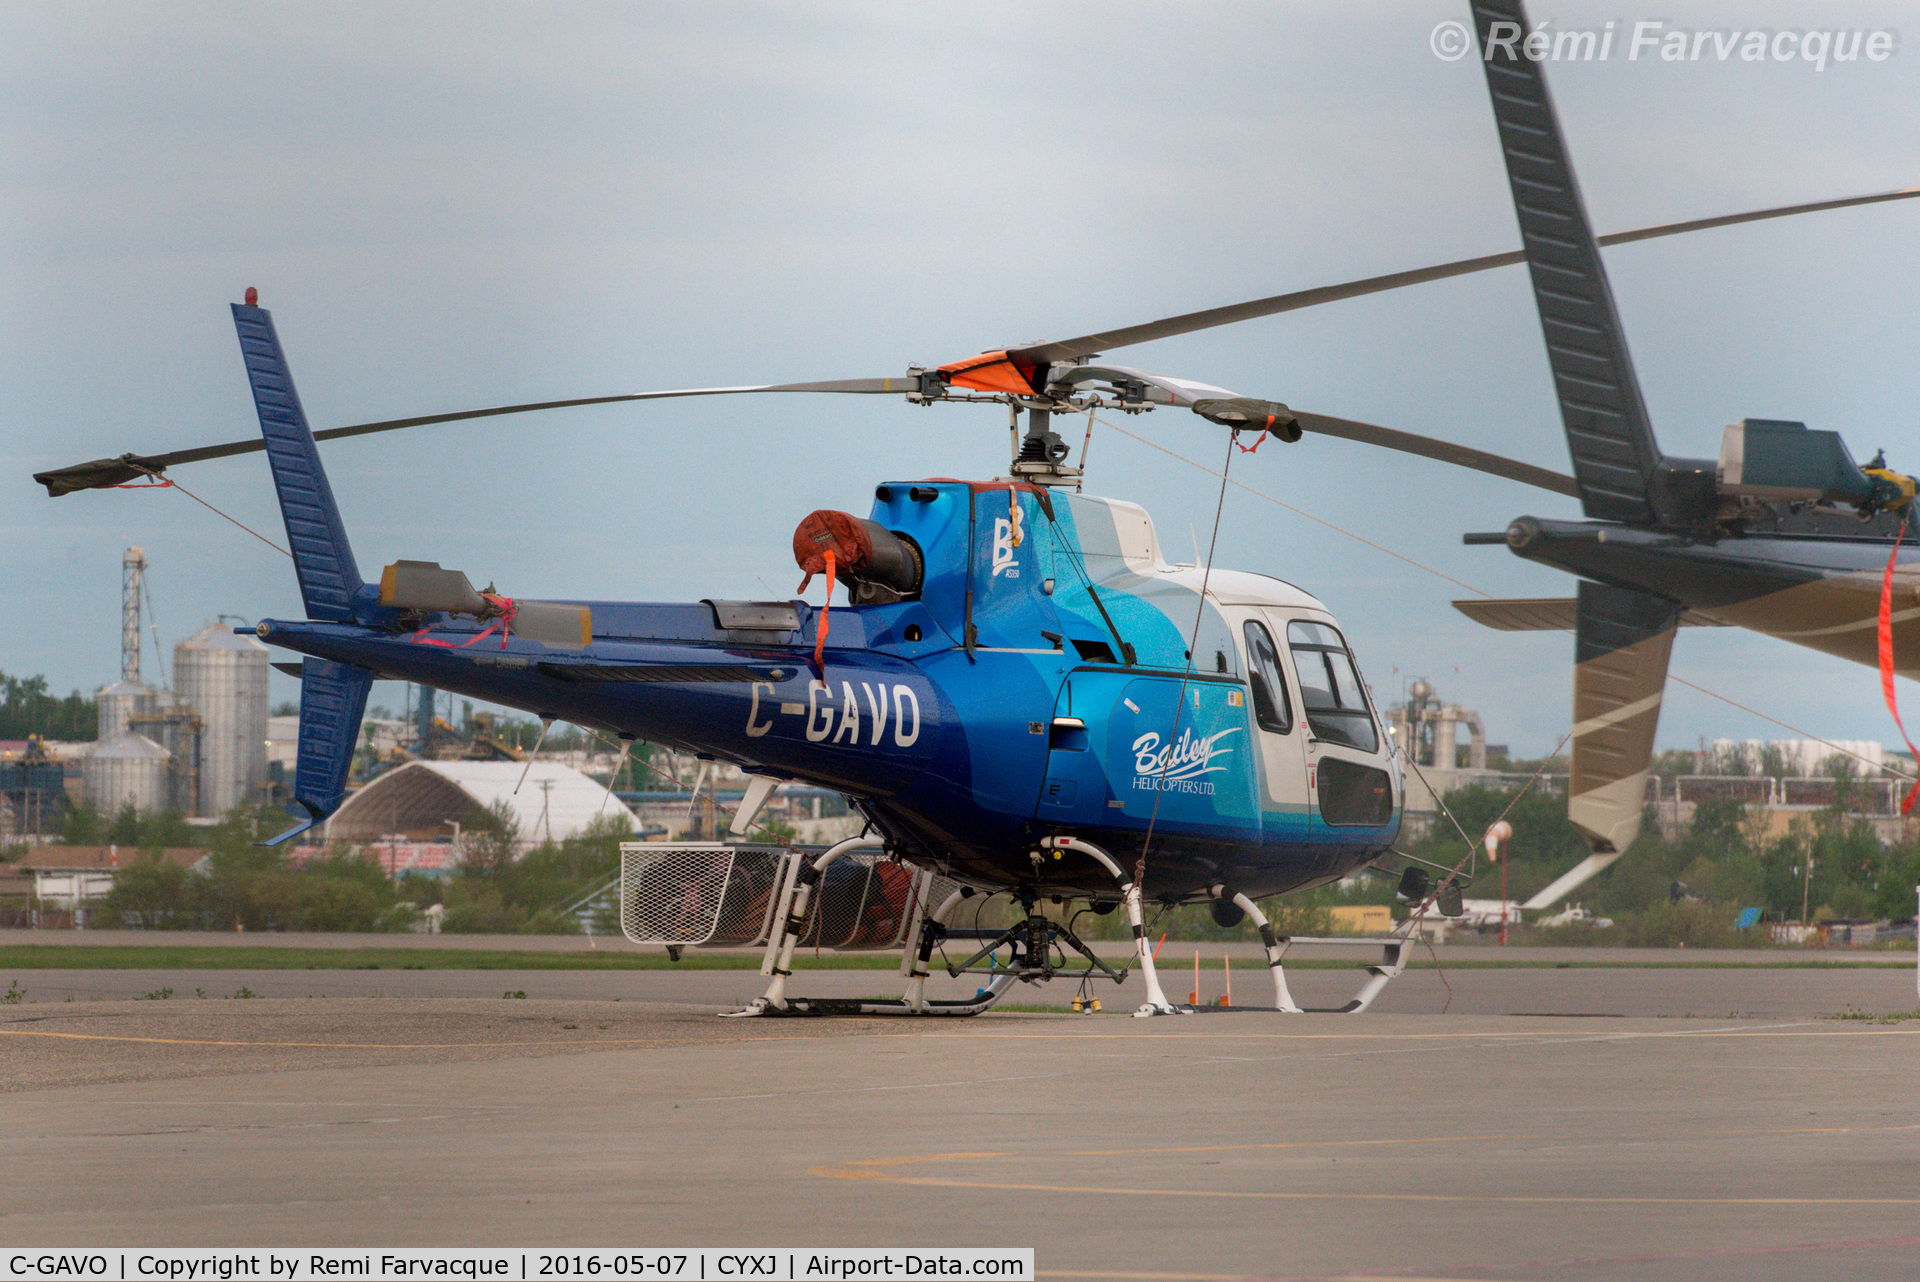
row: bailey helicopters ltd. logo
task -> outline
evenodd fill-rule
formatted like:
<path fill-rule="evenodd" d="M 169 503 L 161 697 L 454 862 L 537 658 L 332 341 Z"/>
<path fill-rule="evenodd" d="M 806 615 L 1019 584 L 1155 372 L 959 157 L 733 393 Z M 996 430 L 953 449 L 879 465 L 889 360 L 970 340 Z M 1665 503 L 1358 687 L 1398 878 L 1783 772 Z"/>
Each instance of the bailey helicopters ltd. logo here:
<path fill-rule="evenodd" d="M 1233 749 L 1219 746 L 1219 741 L 1244 727 L 1231 727 L 1204 737 L 1196 737 L 1190 729 L 1183 729 L 1176 740 L 1162 747 L 1160 732 L 1150 731 L 1138 737 L 1132 744 L 1135 760 L 1134 789 L 1212 795 L 1215 784 L 1204 776 L 1227 769 L 1214 762 L 1231 754 Z"/>

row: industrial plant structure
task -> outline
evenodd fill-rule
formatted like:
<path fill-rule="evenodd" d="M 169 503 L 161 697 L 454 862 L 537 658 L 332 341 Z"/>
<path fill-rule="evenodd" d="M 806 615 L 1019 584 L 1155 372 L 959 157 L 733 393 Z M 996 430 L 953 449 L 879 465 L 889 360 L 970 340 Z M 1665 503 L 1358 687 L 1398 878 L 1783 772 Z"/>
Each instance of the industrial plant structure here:
<path fill-rule="evenodd" d="M 263 801 L 267 777 L 268 649 L 252 636 L 237 634 L 224 620 L 208 624 L 174 649 L 174 690 L 152 687 L 142 680 L 141 622 L 146 560 L 140 547 L 130 547 L 123 557 L 121 616 L 121 679 L 98 692 L 99 738 L 82 765 L 84 796 L 94 810 L 115 814 L 130 806 L 139 815 L 172 809 L 191 817 L 218 817 L 234 807 Z"/>
<path fill-rule="evenodd" d="M 1430 681 L 1420 677 L 1409 684 L 1406 701 L 1387 709 L 1389 731 L 1412 767 L 1405 783 L 1406 810 L 1410 814 L 1423 815 L 1438 811 L 1439 797 L 1455 788 L 1493 781 L 1497 776 L 1488 769 L 1485 734 L 1477 711 L 1441 701 Z M 1466 742 L 1462 744 L 1460 730 L 1466 730 Z"/>

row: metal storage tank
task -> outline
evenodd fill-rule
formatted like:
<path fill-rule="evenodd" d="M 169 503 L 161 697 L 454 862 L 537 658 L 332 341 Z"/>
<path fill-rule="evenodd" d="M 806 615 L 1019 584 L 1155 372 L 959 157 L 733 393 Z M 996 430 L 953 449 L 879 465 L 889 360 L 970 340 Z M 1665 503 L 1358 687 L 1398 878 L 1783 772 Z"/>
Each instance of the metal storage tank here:
<path fill-rule="evenodd" d="M 82 767 L 85 794 L 89 805 L 106 816 L 116 815 L 130 803 L 138 814 L 155 814 L 168 807 L 171 789 L 170 756 L 167 749 L 134 731 L 124 730 L 96 744 Z"/>
<path fill-rule="evenodd" d="M 236 634 L 228 624 L 218 622 L 209 624 L 176 647 L 174 654 L 174 683 L 176 700 L 197 710 L 204 724 L 200 738 L 199 785 L 201 816 L 218 817 L 235 806 L 255 804 L 263 800 L 267 775 L 268 649 L 253 636 Z"/>
<path fill-rule="evenodd" d="M 155 693 L 153 712 L 133 718 L 128 727 L 158 743 L 171 753 L 172 789 L 170 807 L 184 815 L 197 815 L 200 811 L 200 774 L 202 722 L 197 710 L 182 701 L 174 691 L 162 690 Z"/>
<path fill-rule="evenodd" d="M 156 705 L 155 692 L 137 679 L 124 679 L 102 688 L 97 695 L 98 721 L 97 740 L 103 744 L 128 728 L 128 723 L 133 717 L 151 715 Z"/>

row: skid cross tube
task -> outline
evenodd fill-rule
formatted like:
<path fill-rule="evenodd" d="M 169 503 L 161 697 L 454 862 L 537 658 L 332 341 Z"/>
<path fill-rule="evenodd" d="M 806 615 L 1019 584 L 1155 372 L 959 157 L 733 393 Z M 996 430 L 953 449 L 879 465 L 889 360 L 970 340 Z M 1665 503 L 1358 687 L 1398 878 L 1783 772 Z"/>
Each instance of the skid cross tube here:
<path fill-rule="evenodd" d="M 938 906 L 929 906 L 924 898 L 933 885 L 930 874 L 917 878 L 914 899 L 923 915 L 918 962 L 909 970 L 905 996 L 897 1001 L 790 997 L 786 992 L 795 948 L 806 930 L 814 892 L 830 865 L 854 851 L 884 846 L 882 838 L 869 836 L 844 840 L 812 860 L 796 856 L 783 879 L 771 931 L 760 971 L 771 978 L 766 992 L 738 1011 L 724 1013 L 731 1016 L 912 1015 L 974 1015 L 989 1008 L 1003 997 L 1017 976 L 1000 974 L 969 1000 L 927 1001 L 924 992 L 931 942 L 959 902 L 976 892 L 964 887 L 949 894 Z"/>
<path fill-rule="evenodd" d="M 741 1011 L 730 1014 L 754 1015 L 787 1009 L 786 982 L 790 976 L 793 956 L 798 940 L 805 931 L 813 889 L 829 865 L 855 850 L 883 846 L 882 838 L 868 836 L 843 840 L 809 862 L 804 857 L 793 859 L 783 883 L 760 973 L 771 978 L 766 992 Z"/>
<path fill-rule="evenodd" d="M 1120 886 L 1133 934 L 1136 958 L 1147 988 L 1147 1001 L 1134 1012 L 1137 1018 L 1180 1013 L 1192 1013 L 1191 1008 L 1177 1008 L 1167 1000 L 1158 978 L 1152 955 L 1146 941 L 1140 887 L 1126 877 L 1118 865 L 1105 851 L 1090 843 L 1066 835 L 1046 838 L 1043 846 L 1058 850 L 1072 850 L 1095 859 L 1111 874 Z"/>
<path fill-rule="evenodd" d="M 1025 918 L 1000 932 L 963 962 L 945 966 L 950 976 L 971 973 L 1000 974 L 1002 968 L 995 966 L 983 968 L 978 965 L 1004 945 L 1013 945 L 1017 952 L 1024 945 L 1024 959 L 1016 970 L 1010 961 L 1008 969 L 1026 983 L 1047 980 L 1062 975 L 1064 968 L 1056 968 L 1051 961 L 1052 948 L 1057 944 L 1070 947 L 1088 962 L 1085 971 L 1067 972 L 1068 978 L 1083 978 L 1098 974 L 1123 984 L 1129 970 L 1115 971 L 1101 959 L 1064 923 L 1052 920 L 1037 910 L 1037 904 Z"/>

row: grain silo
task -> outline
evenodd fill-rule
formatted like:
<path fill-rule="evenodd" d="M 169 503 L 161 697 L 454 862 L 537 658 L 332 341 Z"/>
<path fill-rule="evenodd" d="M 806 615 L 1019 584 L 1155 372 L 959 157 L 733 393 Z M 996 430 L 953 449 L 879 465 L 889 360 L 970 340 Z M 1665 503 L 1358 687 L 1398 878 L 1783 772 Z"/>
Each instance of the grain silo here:
<path fill-rule="evenodd" d="M 97 743 L 81 767 L 87 804 L 102 815 L 115 816 L 130 804 L 137 814 L 154 814 L 168 808 L 171 790 L 170 753 L 163 747 L 135 731 L 123 730 Z"/>
<path fill-rule="evenodd" d="M 268 649 L 251 635 L 237 635 L 228 624 L 218 622 L 209 624 L 176 647 L 174 654 L 175 698 L 197 710 L 203 725 L 200 737 L 199 786 L 199 815 L 217 817 L 235 806 L 256 804 L 264 800 L 268 706 Z"/>
<path fill-rule="evenodd" d="M 150 717 L 156 709 L 156 696 L 153 690 L 138 680 L 137 676 L 131 680 L 124 679 L 102 688 L 96 696 L 98 715 L 97 740 L 103 744 L 129 728 L 129 724 L 133 719 Z"/>

